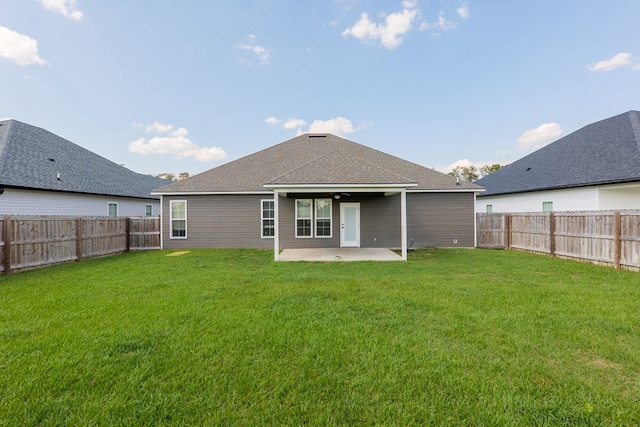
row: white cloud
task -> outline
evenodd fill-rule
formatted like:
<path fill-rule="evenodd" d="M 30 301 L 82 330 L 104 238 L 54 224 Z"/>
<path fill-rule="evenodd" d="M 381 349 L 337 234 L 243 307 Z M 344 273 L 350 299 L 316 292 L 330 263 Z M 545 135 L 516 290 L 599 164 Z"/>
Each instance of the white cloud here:
<path fill-rule="evenodd" d="M 146 126 L 146 132 L 151 132 L 164 133 L 168 132 L 173 129 L 173 125 L 166 125 L 162 124 L 157 121 L 155 121 L 151 124 Z"/>
<path fill-rule="evenodd" d="M 470 15 L 469 4 L 470 3 L 466 2 L 460 5 L 460 7 L 456 9 L 457 14 L 462 18 L 464 19 L 468 19 Z"/>
<path fill-rule="evenodd" d="M 81 20 L 84 16 L 82 12 L 77 9 L 77 0 L 39 0 L 39 1 L 45 9 L 61 14 L 67 18 L 73 20 L 77 21 Z"/>
<path fill-rule="evenodd" d="M 432 30 L 434 35 L 438 36 L 441 31 L 448 31 L 457 28 L 457 22 L 448 19 L 444 16 L 444 12 L 440 11 L 438 15 L 438 19 L 434 23 L 430 23 L 426 21 L 421 22 L 420 30 L 425 30 L 427 29 Z"/>
<path fill-rule="evenodd" d="M 341 117 L 335 117 L 337 118 L 326 120 L 314 120 L 310 126 L 307 132 L 312 133 L 330 133 L 335 135 L 342 136 L 353 133 L 355 131 L 351 120 Z"/>
<path fill-rule="evenodd" d="M 563 133 L 563 130 L 558 123 L 552 123 L 544 123 L 536 128 L 527 130 L 517 139 L 518 145 L 521 150 L 534 150 L 542 147 L 558 137 Z"/>
<path fill-rule="evenodd" d="M 3 57 L 19 65 L 29 65 L 31 64 L 46 65 L 46 61 L 39 57 L 38 52 L 38 45 L 36 40 L 27 36 L 14 31 L 6 27 L 0 26 L 0 57 Z"/>
<path fill-rule="evenodd" d="M 186 128 L 180 127 L 173 131 L 173 125 L 163 125 L 156 121 L 152 124 L 145 127 L 147 132 L 153 131 L 167 135 L 154 137 L 150 139 L 140 138 L 129 143 L 129 152 L 145 155 L 155 154 L 166 155 L 171 155 L 177 159 L 190 158 L 200 162 L 208 162 L 220 160 L 226 158 L 226 152 L 222 148 L 216 147 L 200 147 L 187 138 L 188 132 Z M 140 128 L 138 123 L 134 123 L 134 127 Z"/>
<path fill-rule="evenodd" d="M 249 34 L 244 37 L 247 43 L 236 44 L 236 48 L 243 51 L 249 52 L 257 56 L 259 61 L 259 65 L 266 65 L 269 63 L 271 52 L 266 48 L 255 43 L 257 38 L 254 34 Z M 249 65 L 253 65 L 251 61 L 243 61 Z"/>
<path fill-rule="evenodd" d="M 592 71 L 607 72 L 631 64 L 631 60 L 632 54 L 624 52 L 616 53 L 612 58 L 600 61 L 594 64 L 587 66 L 588 71 Z"/>
<path fill-rule="evenodd" d="M 289 118 L 285 121 L 284 120 L 283 127 L 286 129 L 293 129 L 301 127 L 306 125 L 307 123 L 303 119 Z"/>
<path fill-rule="evenodd" d="M 363 122 L 360 126 L 354 127 L 352 121 L 342 117 L 338 117 L 327 120 L 314 120 L 306 129 L 304 128 L 307 124 L 306 120 L 295 118 L 289 118 L 285 120 L 282 120 L 275 117 L 270 117 L 264 121 L 272 125 L 282 125 L 283 128 L 288 130 L 297 129 L 297 134 L 300 135 L 306 133 L 329 133 L 340 136 L 344 136 L 353 133 L 358 130 L 367 129 L 371 124 Z"/>
<path fill-rule="evenodd" d="M 412 28 L 414 20 L 420 15 L 420 10 L 416 8 L 418 2 L 405 0 L 403 3 L 404 10 L 385 16 L 384 23 L 376 23 L 370 20 L 367 13 L 362 13 L 360 20 L 351 27 L 342 32 L 343 37 L 353 36 L 359 40 L 367 42 L 372 41 L 378 41 L 383 46 L 388 49 L 393 49 L 399 46 L 403 42 L 403 38 Z"/>

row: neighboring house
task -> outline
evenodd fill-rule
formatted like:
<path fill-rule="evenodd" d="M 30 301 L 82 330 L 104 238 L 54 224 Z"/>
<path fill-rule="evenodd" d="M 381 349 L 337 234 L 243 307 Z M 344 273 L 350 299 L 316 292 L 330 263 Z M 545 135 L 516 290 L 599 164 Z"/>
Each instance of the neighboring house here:
<path fill-rule="evenodd" d="M 483 189 L 471 183 L 457 182 L 455 178 L 330 134 L 305 134 L 295 138 L 159 189 L 152 194 L 162 195 L 162 242 L 164 248 L 221 247 L 274 248 L 276 260 L 282 248 L 336 248 L 340 247 L 399 248 L 405 260 L 407 249 L 413 247 L 475 247 L 475 195 Z"/>
<path fill-rule="evenodd" d="M 90 216 L 140 216 L 159 215 L 159 197 L 150 194 L 153 189 L 166 185 L 169 181 L 133 172 L 126 168 L 110 161 L 46 130 L 14 120 L 2 120 L 0 124 L 0 215 L 67 215 Z"/>
<path fill-rule="evenodd" d="M 615 210 L 640 209 L 640 111 L 631 111 L 588 125 L 474 182 L 487 190 L 477 197 L 477 212 L 525 212 L 548 211 Z"/>

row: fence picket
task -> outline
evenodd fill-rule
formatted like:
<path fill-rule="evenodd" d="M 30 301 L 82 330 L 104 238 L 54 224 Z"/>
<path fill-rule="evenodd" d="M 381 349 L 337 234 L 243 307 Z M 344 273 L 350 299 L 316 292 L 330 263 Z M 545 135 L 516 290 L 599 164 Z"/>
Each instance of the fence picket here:
<path fill-rule="evenodd" d="M 65 262 L 120 253 L 131 250 L 160 249 L 160 217 L 134 217 L 128 218 L 43 216 L 5 216 L 0 221 L 0 271 L 5 274 Z"/>
<path fill-rule="evenodd" d="M 586 211 L 582 212 L 516 213 L 477 214 L 478 248 L 493 248 L 514 249 L 549 254 L 574 259 L 609 265 L 620 268 L 640 271 L 640 211 Z"/>

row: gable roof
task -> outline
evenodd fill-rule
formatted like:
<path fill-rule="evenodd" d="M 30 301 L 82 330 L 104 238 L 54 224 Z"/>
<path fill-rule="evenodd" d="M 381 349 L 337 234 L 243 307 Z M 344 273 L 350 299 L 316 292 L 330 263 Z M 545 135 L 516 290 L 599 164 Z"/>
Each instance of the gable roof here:
<path fill-rule="evenodd" d="M 626 182 L 640 181 L 640 112 L 633 110 L 586 126 L 474 182 L 486 188 L 486 192 L 480 196 L 484 197 L 494 195 L 536 191 Z"/>
<path fill-rule="evenodd" d="M 0 187 L 46 190 L 150 199 L 158 197 L 150 194 L 152 190 L 169 182 L 163 179 L 136 173 L 77 145 L 46 130 L 14 120 L 0 121 Z"/>
<path fill-rule="evenodd" d="M 456 178 L 345 139 L 331 134 L 304 134 L 294 138 L 247 156 L 214 168 L 185 180 L 173 183 L 154 192 L 164 194 L 181 193 L 250 192 L 265 192 L 265 185 L 333 185 L 406 184 L 411 185 L 411 190 L 478 191 L 482 189 L 475 184 L 464 182 L 456 183 Z"/>

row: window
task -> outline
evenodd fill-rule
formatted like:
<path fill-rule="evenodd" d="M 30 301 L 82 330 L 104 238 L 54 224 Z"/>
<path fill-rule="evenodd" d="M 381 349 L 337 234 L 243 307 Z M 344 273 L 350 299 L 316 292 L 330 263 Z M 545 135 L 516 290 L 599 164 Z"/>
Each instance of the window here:
<path fill-rule="evenodd" d="M 186 231 L 186 201 L 170 201 L 170 216 L 171 238 L 187 238 Z"/>
<path fill-rule="evenodd" d="M 552 201 L 542 202 L 542 208 L 543 212 L 552 212 L 553 210 L 553 203 Z"/>
<path fill-rule="evenodd" d="M 296 200 L 296 237 L 301 237 L 312 238 L 312 200 L 308 199 L 303 200 Z"/>
<path fill-rule="evenodd" d="M 493 204 L 487 204 L 486 207 L 486 213 L 491 213 L 493 212 L 492 205 Z"/>
<path fill-rule="evenodd" d="M 328 238 L 332 237 L 332 199 L 315 199 L 315 233 L 316 237 L 324 237 Z"/>
<path fill-rule="evenodd" d="M 152 216 L 153 214 L 153 205 L 149 204 L 146 204 L 145 207 L 145 215 L 148 216 Z"/>
<path fill-rule="evenodd" d="M 275 215 L 274 200 L 262 200 L 261 203 L 262 208 L 261 209 L 261 227 L 262 231 L 261 236 L 264 238 L 274 237 L 275 225 Z"/>
<path fill-rule="evenodd" d="M 118 215 L 118 204 L 116 203 L 108 203 L 108 216 L 111 217 L 117 217 Z"/>

